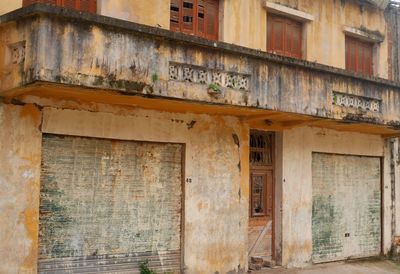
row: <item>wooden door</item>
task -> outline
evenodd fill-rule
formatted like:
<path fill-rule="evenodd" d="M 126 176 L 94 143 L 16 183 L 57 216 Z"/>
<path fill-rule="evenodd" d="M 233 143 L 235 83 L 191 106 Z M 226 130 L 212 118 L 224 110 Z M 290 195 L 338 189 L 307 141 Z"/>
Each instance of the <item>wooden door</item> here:
<path fill-rule="evenodd" d="M 274 133 L 270 132 L 255 131 L 251 131 L 250 140 L 250 192 L 249 221 L 249 245 L 248 250 L 250 256 L 273 257 L 273 217 L 274 212 L 273 208 L 274 200 Z"/>

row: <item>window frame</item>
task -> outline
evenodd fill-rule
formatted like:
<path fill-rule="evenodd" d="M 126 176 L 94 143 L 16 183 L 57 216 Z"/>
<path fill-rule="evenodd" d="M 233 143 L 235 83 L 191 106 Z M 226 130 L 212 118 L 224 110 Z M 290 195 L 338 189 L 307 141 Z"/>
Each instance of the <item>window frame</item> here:
<path fill-rule="evenodd" d="M 375 55 L 374 51 L 376 43 L 358 38 L 353 36 L 347 35 L 345 37 L 345 64 L 346 70 L 354 72 L 360 74 L 368 76 L 374 76 L 374 55 Z M 355 51 L 353 59 L 351 56 L 351 47 L 353 46 Z M 362 59 L 360 62 L 360 50 L 362 53 Z M 366 58 L 367 54 L 369 57 Z"/>
<path fill-rule="evenodd" d="M 267 175 L 265 171 L 253 171 L 252 173 L 251 171 L 250 186 L 250 206 L 251 218 L 255 218 L 268 216 L 267 194 L 267 181 L 266 177 Z M 253 177 L 261 177 L 263 181 L 262 190 L 262 195 L 261 199 L 262 211 L 259 213 L 255 212 L 254 201 L 254 187 L 255 189 L 254 181 Z"/>
<path fill-rule="evenodd" d="M 211 40 L 219 40 L 219 30 L 220 4 L 220 0 L 191 0 L 193 3 L 192 15 L 193 13 L 192 22 L 192 29 L 184 28 L 184 23 L 183 19 L 184 13 L 184 0 L 170 0 L 170 30 L 200 37 L 205 38 Z M 214 21 L 213 30 L 213 34 L 208 34 L 207 30 L 210 17 L 207 10 L 208 10 L 210 6 L 214 5 L 215 12 L 213 20 Z M 202 31 L 199 31 L 199 1 L 203 1 L 204 16 L 203 21 L 203 26 Z M 172 18 L 174 17 L 172 11 L 172 7 L 174 2 L 178 2 L 177 4 L 179 9 L 177 13 L 178 21 L 175 23 L 172 22 Z"/>
<path fill-rule="evenodd" d="M 304 26 L 304 22 L 290 18 L 290 17 L 279 15 L 272 13 L 267 13 L 267 52 L 293 58 L 303 59 L 304 51 L 303 38 Z M 291 36 L 288 40 L 288 26 L 293 26 L 298 28 L 298 43 L 297 47 L 299 52 L 295 52 L 287 47 L 288 41 L 291 41 L 292 45 L 291 46 L 292 50 L 294 47 L 294 36 Z M 276 37 L 275 35 L 274 28 L 277 22 L 281 22 L 282 25 L 281 36 L 282 49 L 277 49 L 275 46 Z"/>

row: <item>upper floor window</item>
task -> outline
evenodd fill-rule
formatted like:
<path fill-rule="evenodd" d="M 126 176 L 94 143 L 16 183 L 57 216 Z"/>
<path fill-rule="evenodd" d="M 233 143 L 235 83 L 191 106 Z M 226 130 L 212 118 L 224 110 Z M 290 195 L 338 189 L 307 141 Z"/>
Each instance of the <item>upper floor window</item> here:
<path fill-rule="evenodd" d="M 302 23 L 284 17 L 278 16 L 272 14 L 268 14 L 267 27 L 267 51 L 286 56 L 298 58 L 302 58 Z"/>
<path fill-rule="evenodd" d="M 373 75 L 373 48 L 374 44 L 370 42 L 366 42 L 358 39 L 347 36 L 345 41 L 346 45 L 346 69 L 352 71 L 363 74 L 368 75 Z"/>
<path fill-rule="evenodd" d="M 218 0 L 171 0 L 170 13 L 170 29 L 173 30 L 206 38 L 216 40 L 218 39 L 218 24 L 219 2 Z"/>
<path fill-rule="evenodd" d="M 23 0 L 23 6 L 26 6 L 37 3 L 42 3 L 54 5 L 69 8 L 75 9 L 81 11 L 95 13 L 97 12 L 97 1 L 95 0 Z"/>

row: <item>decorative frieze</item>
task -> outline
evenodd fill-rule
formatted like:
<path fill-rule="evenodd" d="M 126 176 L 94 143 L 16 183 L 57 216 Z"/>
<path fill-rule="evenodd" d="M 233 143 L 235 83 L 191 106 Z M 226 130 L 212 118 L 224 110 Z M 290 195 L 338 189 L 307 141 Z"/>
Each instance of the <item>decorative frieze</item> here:
<path fill-rule="evenodd" d="M 211 69 L 203 67 L 188 65 L 189 64 L 170 63 L 169 70 L 169 79 L 175 81 L 181 81 L 194 83 L 207 85 L 212 84 L 216 84 L 222 87 L 248 91 L 249 89 L 250 75 L 246 74 L 242 74 L 233 72 L 228 72 L 220 70 Z"/>
<path fill-rule="evenodd" d="M 381 112 L 381 101 L 377 99 L 359 96 L 337 92 L 333 91 L 332 102 L 333 105 L 341 106 L 349 108 L 360 109 L 365 111 L 380 112 Z"/>

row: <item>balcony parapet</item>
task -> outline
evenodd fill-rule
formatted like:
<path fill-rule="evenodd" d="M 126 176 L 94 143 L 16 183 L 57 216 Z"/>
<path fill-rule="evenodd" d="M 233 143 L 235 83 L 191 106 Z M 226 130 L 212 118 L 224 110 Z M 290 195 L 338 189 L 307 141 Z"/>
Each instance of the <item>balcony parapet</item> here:
<path fill-rule="evenodd" d="M 28 87 L 35 83 L 50 83 L 89 89 L 95 93 L 96 89 L 110 91 L 127 96 L 141 96 L 194 102 L 224 106 L 232 106 L 297 114 L 326 119 L 332 119 L 346 122 L 375 124 L 389 127 L 396 130 L 400 128 L 400 84 L 384 79 L 359 75 L 345 70 L 311 62 L 276 55 L 227 43 L 213 41 L 118 19 L 40 4 L 37 4 L 0 16 L 0 51 L 5 57 L 0 67 L 0 96 L 6 97 L 13 96 L 14 91 Z"/>

